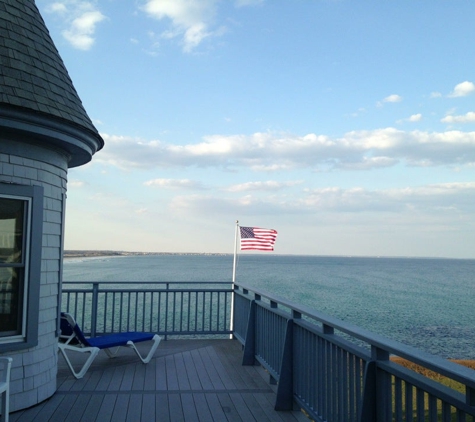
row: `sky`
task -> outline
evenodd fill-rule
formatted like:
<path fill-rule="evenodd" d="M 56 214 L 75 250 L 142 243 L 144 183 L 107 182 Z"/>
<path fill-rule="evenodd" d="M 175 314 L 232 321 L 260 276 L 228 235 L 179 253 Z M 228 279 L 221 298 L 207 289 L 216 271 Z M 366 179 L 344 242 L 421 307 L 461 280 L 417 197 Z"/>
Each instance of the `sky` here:
<path fill-rule="evenodd" d="M 106 143 L 89 164 L 69 170 L 66 219 L 65 248 L 163 252 L 234 253 L 236 223 L 278 230 L 274 254 L 475 258 L 475 24 L 475 1 L 277 0 L 35 0 L 85 108 Z"/>

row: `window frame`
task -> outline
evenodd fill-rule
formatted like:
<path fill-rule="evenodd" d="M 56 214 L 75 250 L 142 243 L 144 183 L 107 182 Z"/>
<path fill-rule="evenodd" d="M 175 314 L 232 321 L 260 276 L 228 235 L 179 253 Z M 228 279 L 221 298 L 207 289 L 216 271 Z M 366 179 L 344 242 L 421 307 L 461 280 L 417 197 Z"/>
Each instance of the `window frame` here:
<path fill-rule="evenodd" d="M 25 226 L 23 230 L 24 236 L 23 242 L 25 255 L 23 261 L 23 289 L 21 333 L 0 338 L 0 353 L 15 350 L 20 350 L 35 347 L 38 343 L 39 305 L 41 270 L 41 261 L 43 226 L 43 187 L 0 183 L 0 198 L 25 201 L 24 222 Z"/>

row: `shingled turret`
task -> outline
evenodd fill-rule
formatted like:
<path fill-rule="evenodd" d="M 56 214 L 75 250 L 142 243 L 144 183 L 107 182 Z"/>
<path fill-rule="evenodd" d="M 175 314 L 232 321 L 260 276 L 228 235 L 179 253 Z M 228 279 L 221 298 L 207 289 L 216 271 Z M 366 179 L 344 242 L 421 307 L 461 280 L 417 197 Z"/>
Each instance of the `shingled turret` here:
<path fill-rule="evenodd" d="M 41 16 L 33 0 L 0 0 L 0 354 L 13 358 L 10 387 L 10 410 L 14 411 L 32 406 L 50 397 L 56 392 L 58 325 L 60 308 L 65 209 L 68 169 L 89 162 L 94 154 L 103 147 L 104 142 L 88 116 Z"/>
<path fill-rule="evenodd" d="M 69 168 L 88 162 L 94 153 L 103 147 L 103 141 L 87 114 L 41 16 L 33 0 L 0 0 L 0 130 L 16 134 L 31 143 L 47 144 L 65 151 L 70 155 Z"/>

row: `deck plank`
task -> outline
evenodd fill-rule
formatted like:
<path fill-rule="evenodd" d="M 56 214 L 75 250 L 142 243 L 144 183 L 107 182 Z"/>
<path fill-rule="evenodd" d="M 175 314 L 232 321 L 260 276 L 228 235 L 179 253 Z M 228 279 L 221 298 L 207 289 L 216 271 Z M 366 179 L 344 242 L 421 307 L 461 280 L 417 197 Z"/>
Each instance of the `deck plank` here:
<path fill-rule="evenodd" d="M 78 395 L 66 395 L 60 403 L 58 403 L 51 416 L 51 420 L 63 421 L 67 418 L 71 408 L 78 397 Z"/>
<path fill-rule="evenodd" d="M 169 390 L 175 390 L 175 391 L 179 389 L 179 385 L 177 371 L 176 369 L 174 356 L 168 356 L 165 358 L 166 372 L 166 389 Z"/>
<path fill-rule="evenodd" d="M 207 372 L 204 364 L 198 349 L 197 349 L 190 352 L 192 359 L 195 368 L 200 381 L 201 387 L 204 390 L 209 390 L 213 389 L 213 385 L 209 376 Z"/>
<path fill-rule="evenodd" d="M 230 390 L 237 388 L 231 377 L 228 372 L 227 368 L 231 370 L 230 366 L 225 367 L 222 362 L 221 359 L 216 352 L 215 348 L 210 346 L 210 347 L 205 348 L 209 356 L 211 361 L 214 363 L 214 367 L 220 378 L 223 384 L 225 389 Z M 234 372 L 234 369 L 231 371 Z"/>
<path fill-rule="evenodd" d="M 91 397 L 90 401 L 86 404 L 86 407 L 82 417 L 83 422 L 84 421 L 95 421 L 97 418 L 100 409 L 104 400 L 104 395 L 93 394 Z"/>
<path fill-rule="evenodd" d="M 244 399 L 242 393 L 229 393 L 229 397 L 239 415 L 243 421 L 251 421 L 255 419 L 261 422 L 261 419 L 256 419 L 251 410 L 248 406 L 246 401 Z"/>
<path fill-rule="evenodd" d="M 127 421 L 194 422 L 225 421 L 240 422 L 309 421 L 301 412 L 278 412 L 274 411 L 275 387 L 269 385 L 268 378 L 261 366 L 241 366 L 242 350 L 238 341 L 224 340 L 170 340 L 162 342 L 151 362 L 144 366 L 130 349 L 123 349 L 115 359 L 109 359 L 104 353 L 100 353 L 85 376 L 79 380 L 73 378 L 62 357 L 59 362 L 57 392 L 51 398 L 32 408 L 13 413 L 10 417 L 12 422 L 31 422 L 82 421 L 113 422 Z M 77 356 L 79 361 L 84 356 Z"/>
<path fill-rule="evenodd" d="M 119 386 L 121 385 L 123 377 L 124 377 L 125 369 L 123 366 L 119 366 L 114 369 L 108 388 L 108 391 L 115 391 L 119 390 Z"/>
<path fill-rule="evenodd" d="M 115 405 L 117 398 L 117 394 L 104 394 L 103 399 L 97 415 L 95 420 L 99 422 L 102 421 L 112 421 L 112 417 L 114 412 Z"/>
<path fill-rule="evenodd" d="M 156 360 L 155 377 L 155 389 L 159 391 L 166 391 L 167 389 L 167 375 L 166 371 L 165 358 L 159 358 Z"/>
<path fill-rule="evenodd" d="M 143 401 L 142 400 L 142 394 L 140 393 L 134 393 L 130 394 L 128 410 L 127 411 L 126 421 L 133 422 L 140 421 L 141 419 Z"/>
<path fill-rule="evenodd" d="M 129 403 L 129 396 L 125 394 L 121 394 L 117 396 L 117 397 L 111 418 L 111 421 L 118 422 L 125 421 L 128 409 Z"/>
<path fill-rule="evenodd" d="M 225 414 L 226 418 L 228 422 L 243 422 L 243 420 L 240 416 L 237 410 L 228 393 L 217 393 L 217 397 L 222 408 Z"/>
<path fill-rule="evenodd" d="M 201 390 L 202 388 L 199 375 L 193 362 L 193 359 L 190 351 L 183 352 L 183 361 L 186 371 L 190 388 L 190 389 L 195 390 Z"/>
<path fill-rule="evenodd" d="M 122 380 L 120 386 L 120 391 L 131 391 L 134 379 L 135 371 L 137 364 L 133 364 L 135 365 L 127 365 L 125 368 Z"/>
<path fill-rule="evenodd" d="M 236 360 L 236 352 L 232 353 L 231 345 L 221 344 L 215 348 L 219 351 L 223 365 L 232 369 L 233 381 L 238 389 L 255 389 L 270 388 L 267 383 L 259 377 L 256 377 L 256 368 L 252 366 L 243 366 L 240 364 L 241 360 L 241 355 Z M 237 365 L 238 361 L 240 365 Z"/>
<path fill-rule="evenodd" d="M 174 356 L 175 360 L 175 365 L 178 383 L 178 388 L 180 391 L 185 390 L 190 390 L 190 384 L 185 364 L 184 362 L 183 353 L 180 353 Z"/>
<path fill-rule="evenodd" d="M 82 420 L 87 420 L 83 416 L 86 408 L 92 397 L 90 394 L 80 394 L 74 402 L 74 404 L 69 408 L 67 417 L 62 420 L 65 422 L 79 422 Z"/>
<path fill-rule="evenodd" d="M 273 422 L 273 419 L 270 419 L 266 413 L 262 408 L 256 399 L 253 393 L 243 393 L 239 395 L 241 400 L 242 400 L 250 411 L 256 421 L 263 422 Z"/>
<path fill-rule="evenodd" d="M 212 385 L 213 389 L 217 390 L 221 390 L 226 389 L 214 365 L 214 363 L 205 349 L 201 348 L 198 351 L 203 362 L 204 367 L 208 375 Z"/>
<path fill-rule="evenodd" d="M 183 408 L 180 395 L 179 393 L 168 394 L 169 406 L 169 408 L 170 422 L 183 422 L 185 421 L 183 413 Z"/>
<path fill-rule="evenodd" d="M 161 422 L 170 422 L 170 418 L 168 395 L 166 394 L 157 394 L 155 398 L 156 408 L 156 416 L 155 420 L 157 420 Z"/>
<path fill-rule="evenodd" d="M 114 370 L 110 368 L 106 368 L 105 370 L 100 373 L 101 375 L 98 383 L 95 390 L 98 391 L 106 391 L 108 390 L 113 378 Z"/>
<path fill-rule="evenodd" d="M 91 372 L 91 375 L 87 381 L 88 382 L 85 382 L 83 386 L 83 390 L 88 391 L 92 391 L 96 389 L 98 384 L 100 381 L 102 374 L 97 371 L 93 371 L 95 372 Z"/>
<path fill-rule="evenodd" d="M 153 390 L 155 389 L 156 381 L 156 359 L 152 359 L 147 365 L 142 365 L 143 370 L 144 372 L 143 389 L 149 391 L 149 390 Z"/>
<path fill-rule="evenodd" d="M 151 393 L 144 393 L 142 399 L 142 410 L 140 418 L 137 420 L 148 421 L 153 421 L 157 419 L 156 416 L 156 405 L 155 394 Z"/>
<path fill-rule="evenodd" d="M 133 376 L 131 388 L 132 391 L 144 391 L 144 387 L 146 372 L 149 368 L 145 368 L 145 366 L 141 361 L 139 364 L 135 365 L 135 370 Z"/>
<path fill-rule="evenodd" d="M 255 394 L 255 396 L 256 400 L 261 407 L 262 411 L 263 410 L 267 417 L 271 418 L 271 420 L 276 421 L 280 421 L 279 422 L 284 420 L 281 415 L 282 412 L 276 412 L 274 409 L 274 405 L 268 399 L 268 397 L 270 397 L 274 395 L 271 393 L 258 393 L 260 394 Z"/>
<path fill-rule="evenodd" d="M 213 421 L 226 421 L 227 419 L 223 409 L 220 403 L 216 394 L 214 393 L 208 393 L 207 395 L 206 393 L 206 398 L 211 415 Z"/>
<path fill-rule="evenodd" d="M 198 420 L 201 422 L 205 422 L 213 420 L 211 414 L 208 403 L 206 399 L 206 394 L 204 393 L 193 393 L 193 397 L 194 403 L 198 416 Z"/>
<path fill-rule="evenodd" d="M 197 411 L 193 397 L 192 393 L 191 392 L 189 393 L 185 393 L 181 394 L 181 401 L 183 410 L 184 420 L 187 421 L 197 421 L 199 420 Z"/>

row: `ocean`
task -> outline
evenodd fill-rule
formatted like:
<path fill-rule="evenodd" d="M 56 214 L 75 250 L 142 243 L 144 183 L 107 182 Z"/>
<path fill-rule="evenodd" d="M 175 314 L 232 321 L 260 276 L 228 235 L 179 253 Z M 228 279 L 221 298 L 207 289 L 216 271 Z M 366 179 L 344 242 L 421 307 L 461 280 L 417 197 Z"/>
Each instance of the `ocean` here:
<path fill-rule="evenodd" d="M 236 273 L 236 282 L 245 284 L 310 307 L 316 310 L 425 351 L 445 358 L 462 359 L 475 359 L 475 315 L 473 302 L 475 298 L 475 260 L 400 258 L 333 257 L 262 254 L 239 254 Z M 110 281 L 123 282 L 162 281 L 232 281 L 233 255 L 186 255 L 164 254 L 160 255 L 148 255 L 65 259 L 63 273 L 64 281 Z"/>

